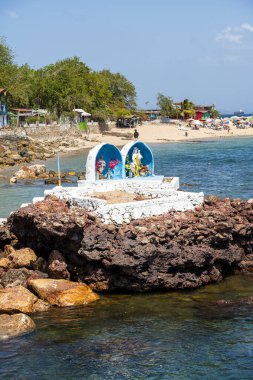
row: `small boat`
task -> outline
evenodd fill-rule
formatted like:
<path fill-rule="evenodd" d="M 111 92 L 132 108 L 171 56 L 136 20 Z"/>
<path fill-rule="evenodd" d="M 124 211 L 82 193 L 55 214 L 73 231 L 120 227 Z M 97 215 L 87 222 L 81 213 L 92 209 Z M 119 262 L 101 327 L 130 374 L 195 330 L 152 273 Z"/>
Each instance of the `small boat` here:
<path fill-rule="evenodd" d="M 238 111 L 234 112 L 234 115 L 237 116 L 243 116 L 244 115 L 244 111 L 241 109 Z"/>

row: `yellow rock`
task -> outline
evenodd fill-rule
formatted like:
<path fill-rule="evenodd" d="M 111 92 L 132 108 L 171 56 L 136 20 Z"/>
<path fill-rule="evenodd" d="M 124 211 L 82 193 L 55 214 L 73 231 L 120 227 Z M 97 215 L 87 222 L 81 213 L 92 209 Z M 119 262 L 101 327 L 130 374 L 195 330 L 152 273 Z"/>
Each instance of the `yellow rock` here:
<path fill-rule="evenodd" d="M 4 257 L 0 259 L 0 268 L 2 268 L 6 269 L 10 267 L 11 266 L 11 262 L 8 258 Z"/>
<path fill-rule="evenodd" d="M 19 312 L 26 313 L 32 313 L 34 304 L 37 300 L 37 297 L 33 294 L 27 289 L 22 286 L 16 286 L 18 287 L 13 287 L 0 289 L 0 313 L 15 313 Z"/>
<path fill-rule="evenodd" d="M 43 312 L 49 310 L 50 306 L 51 308 L 50 304 L 40 299 L 39 299 L 34 303 L 33 308 L 33 312 Z"/>
<path fill-rule="evenodd" d="M 79 305 L 84 305 L 96 301 L 100 297 L 92 291 L 90 287 L 85 284 L 81 283 L 73 282 L 67 280 L 59 279 L 32 279 L 29 281 L 29 285 L 32 289 L 38 296 L 52 305 L 56 305 L 60 307 Z"/>
<path fill-rule="evenodd" d="M 37 257 L 33 250 L 29 248 L 24 248 L 17 250 L 16 250 L 12 247 L 8 245 L 7 244 L 4 251 L 5 257 L 11 261 L 11 266 L 17 268 L 28 267 L 29 269 L 32 265 L 32 264 L 36 262 L 37 258 Z"/>
<path fill-rule="evenodd" d="M 21 313 L 12 315 L 4 314 L 0 315 L 0 340 L 5 340 L 31 331 L 35 329 L 35 324 L 33 320 L 28 316 L 24 314 Z"/>

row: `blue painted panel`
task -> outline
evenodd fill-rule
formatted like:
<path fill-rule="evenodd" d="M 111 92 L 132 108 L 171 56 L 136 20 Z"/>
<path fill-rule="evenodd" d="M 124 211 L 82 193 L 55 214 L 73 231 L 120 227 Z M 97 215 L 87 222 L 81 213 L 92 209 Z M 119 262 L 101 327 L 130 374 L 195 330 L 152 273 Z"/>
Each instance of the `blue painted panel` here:
<path fill-rule="evenodd" d="M 122 161 L 122 157 L 120 152 L 114 145 L 108 144 L 104 144 L 99 151 L 96 157 L 95 166 L 96 175 L 96 179 L 122 179 L 122 167 L 123 169 Z"/>
<path fill-rule="evenodd" d="M 125 168 L 126 177 L 131 178 L 140 176 L 141 177 L 145 177 L 154 175 L 154 164 L 153 155 L 151 151 L 147 145 L 141 142 L 136 142 L 129 150 L 126 157 Z"/>

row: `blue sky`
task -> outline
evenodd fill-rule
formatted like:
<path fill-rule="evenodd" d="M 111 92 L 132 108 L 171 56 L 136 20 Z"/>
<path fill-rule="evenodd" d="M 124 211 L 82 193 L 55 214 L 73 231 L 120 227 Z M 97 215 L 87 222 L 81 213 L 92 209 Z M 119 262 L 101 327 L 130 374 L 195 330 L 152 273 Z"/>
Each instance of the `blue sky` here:
<path fill-rule="evenodd" d="M 20 64 L 27 63 L 35 69 L 67 57 L 78 56 L 89 66 L 95 70 L 106 68 L 123 74 L 136 85 L 139 107 L 155 107 L 157 93 L 161 92 L 177 101 L 187 98 L 199 104 L 215 104 L 218 109 L 224 111 L 235 111 L 242 107 L 247 112 L 253 112 L 253 0 L 70 0 L 0 0 L 0 35 L 5 36 L 16 55 L 16 62 Z"/>

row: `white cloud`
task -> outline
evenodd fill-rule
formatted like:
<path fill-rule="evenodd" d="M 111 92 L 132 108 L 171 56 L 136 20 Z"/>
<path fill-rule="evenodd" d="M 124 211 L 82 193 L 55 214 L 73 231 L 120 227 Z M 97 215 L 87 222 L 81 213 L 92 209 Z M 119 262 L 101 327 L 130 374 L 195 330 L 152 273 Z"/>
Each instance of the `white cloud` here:
<path fill-rule="evenodd" d="M 239 28 L 236 28 L 228 27 L 221 32 L 222 33 L 217 34 L 216 39 L 218 41 L 229 41 L 235 43 L 241 43 L 241 39 L 243 38 L 243 34 L 241 33 Z"/>
<path fill-rule="evenodd" d="M 8 16 L 13 19 L 17 19 L 18 18 L 18 14 L 14 11 L 11 10 L 7 11 Z"/>
<path fill-rule="evenodd" d="M 245 23 L 243 25 L 242 23 L 240 27 L 245 30 L 248 31 L 253 32 L 253 25 L 252 25 Z"/>

